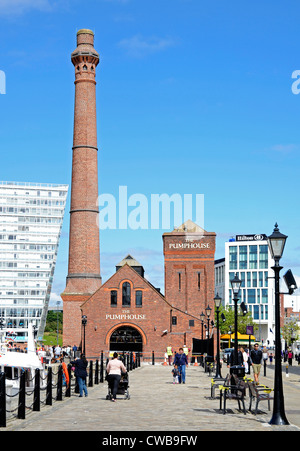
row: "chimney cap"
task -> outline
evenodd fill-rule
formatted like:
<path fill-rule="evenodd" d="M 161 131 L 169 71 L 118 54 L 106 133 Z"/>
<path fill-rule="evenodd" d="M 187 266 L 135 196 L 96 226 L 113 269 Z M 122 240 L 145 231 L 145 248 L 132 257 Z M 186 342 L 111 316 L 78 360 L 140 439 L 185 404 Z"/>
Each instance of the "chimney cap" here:
<path fill-rule="evenodd" d="M 94 36 L 94 32 L 92 30 L 88 29 L 82 29 L 77 32 L 77 36 L 81 34 L 89 34 Z"/>

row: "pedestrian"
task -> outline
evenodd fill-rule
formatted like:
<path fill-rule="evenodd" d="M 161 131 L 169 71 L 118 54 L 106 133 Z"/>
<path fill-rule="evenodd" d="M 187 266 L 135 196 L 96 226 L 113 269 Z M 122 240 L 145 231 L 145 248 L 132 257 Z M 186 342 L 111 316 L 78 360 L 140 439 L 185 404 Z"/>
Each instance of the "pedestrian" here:
<path fill-rule="evenodd" d="M 268 360 L 268 351 L 266 347 L 264 347 L 262 353 L 263 351 L 263 360 L 266 361 Z"/>
<path fill-rule="evenodd" d="M 75 377 L 76 377 L 79 388 L 79 397 L 83 397 L 83 391 L 85 395 L 86 398 L 88 395 L 88 393 L 86 385 L 87 371 L 87 369 L 88 363 L 84 354 L 81 354 L 81 355 L 80 359 L 78 359 L 70 363 L 75 367 Z"/>
<path fill-rule="evenodd" d="M 270 363 L 272 366 L 273 359 L 273 355 L 271 352 L 269 356 Z"/>
<path fill-rule="evenodd" d="M 73 351 L 73 357 L 75 360 L 76 356 L 76 353 L 78 349 L 76 345 L 75 343 L 72 349 Z"/>
<path fill-rule="evenodd" d="M 178 384 L 179 382 L 179 372 L 178 367 L 179 366 L 175 365 L 172 371 L 173 377 L 173 384 Z"/>
<path fill-rule="evenodd" d="M 169 365 L 172 365 L 173 350 L 172 346 L 167 346 L 166 351 Z"/>
<path fill-rule="evenodd" d="M 243 365 L 245 369 L 245 373 L 248 374 L 248 355 L 244 348 L 242 347 L 241 346 L 240 350 L 242 354 L 243 358 Z"/>
<path fill-rule="evenodd" d="M 259 378 L 261 367 L 261 363 L 263 358 L 263 354 L 261 350 L 259 348 L 259 344 L 255 342 L 254 349 L 251 350 L 250 357 L 254 374 L 254 380 L 257 385 L 259 385 Z"/>
<path fill-rule="evenodd" d="M 289 366 L 292 366 L 293 354 L 292 350 L 290 348 L 288 351 L 288 362 Z"/>
<path fill-rule="evenodd" d="M 57 343 L 57 345 L 54 350 L 55 357 L 58 361 L 61 355 L 62 349 Z"/>
<path fill-rule="evenodd" d="M 109 361 L 106 368 L 107 376 L 107 380 L 112 393 L 112 401 L 115 402 L 118 389 L 119 383 L 121 379 L 122 372 L 126 374 L 127 371 L 122 361 L 118 360 L 118 353 L 114 352 L 112 360 Z"/>
<path fill-rule="evenodd" d="M 238 365 L 239 366 L 243 366 L 244 362 L 244 358 L 242 352 L 241 353 L 241 348 L 239 345 L 238 348 L 237 363 L 235 360 L 235 349 L 233 349 L 230 355 L 227 367 L 229 368 L 230 367 Z"/>
<path fill-rule="evenodd" d="M 174 367 L 175 365 L 178 367 L 179 373 L 179 382 L 181 385 L 181 383 L 185 384 L 186 376 L 186 365 L 188 365 L 188 360 L 186 355 L 183 351 L 183 348 L 179 348 L 179 352 L 175 355 L 174 363 Z"/>

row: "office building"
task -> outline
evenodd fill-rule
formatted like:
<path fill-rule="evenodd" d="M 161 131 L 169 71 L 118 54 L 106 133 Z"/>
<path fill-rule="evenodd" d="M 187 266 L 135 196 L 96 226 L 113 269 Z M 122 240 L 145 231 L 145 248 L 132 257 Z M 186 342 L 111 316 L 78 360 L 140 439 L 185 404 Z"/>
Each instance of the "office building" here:
<path fill-rule="evenodd" d="M 258 330 L 255 334 L 257 340 L 265 344 L 273 345 L 275 339 L 274 318 L 274 273 L 271 268 L 274 263 L 268 248 L 267 235 L 238 235 L 225 244 L 225 305 L 234 307 L 233 296 L 230 281 L 233 279 L 236 273 L 242 282 L 240 293 L 240 302 L 244 302 L 258 326 Z"/>
<path fill-rule="evenodd" d="M 0 182 L 0 316 L 4 322 L 4 335 L 18 343 L 27 342 L 29 321 L 33 323 L 37 330 L 39 340 L 43 336 L 51 290 L 67 196 L 68 185 L 58 185 L 12 182 Z"/>

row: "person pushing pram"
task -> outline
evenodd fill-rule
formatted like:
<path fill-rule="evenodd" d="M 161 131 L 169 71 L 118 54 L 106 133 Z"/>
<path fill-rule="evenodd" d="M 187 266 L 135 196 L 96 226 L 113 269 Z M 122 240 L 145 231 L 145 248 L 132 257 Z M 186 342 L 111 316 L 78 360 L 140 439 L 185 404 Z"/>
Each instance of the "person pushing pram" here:
<path fill-rule="evenodd" d="M 122 361 L 118 360 L 118 353 L 114 352 L 112 361 L 110 360 L 106 368 L 107 375 L 107 379 L 112 395 L 112 401 L 115 402 L 122 373 L 126 373 L 127 371 Z"/>

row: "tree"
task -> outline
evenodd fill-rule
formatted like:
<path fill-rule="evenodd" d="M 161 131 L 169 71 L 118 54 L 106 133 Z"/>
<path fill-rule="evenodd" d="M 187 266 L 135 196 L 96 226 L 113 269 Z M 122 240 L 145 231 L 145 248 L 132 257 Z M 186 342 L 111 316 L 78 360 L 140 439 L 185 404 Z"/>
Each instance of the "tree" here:
<path fill-rule="evenodd" d="M 46 321 L 45 332 L 56 332 L 57 330 L 57 314 L 58 316 L 58 329 L 60 334 L 62 333 L 63 325 L 63 313 L 60 311 L 48 311 L 47 319 Z"/>
<path fill-rule="evenodd" d="M 282 335 L 288 346 L 292 345 L 293 341 L 297 340 L 299 336 L 300 328 L 298 324 L 296 319 L 291 319 L 287 324 L 286 322 L 282 329 Z"/>
<path fill-rule="evenodd" d="M 229 306 L 228 305 L 225 309 L 222 305 L 220 308 L 219 320 L 220 332 L 222 334 L 226 334 L 230 331 L 230 327 L 234 333 L 235 316 L 233 307 Z M 238 332 L 242 334 L 246 334 L 246 327 L 249 325 L 254 327 L 254 331 L 258 330 L 258 326 L 253 320 L 251 313 L 249 312 L 245 315 L 242 314 L 240 310 L 238 312 Z M 223 322 L 221 316 L 222 312 L 226 320 Z M 216 318 L 216 312 L 214 317 Z M 216 321 L 217 319 L 215 319 L 215 323 Z"/>

